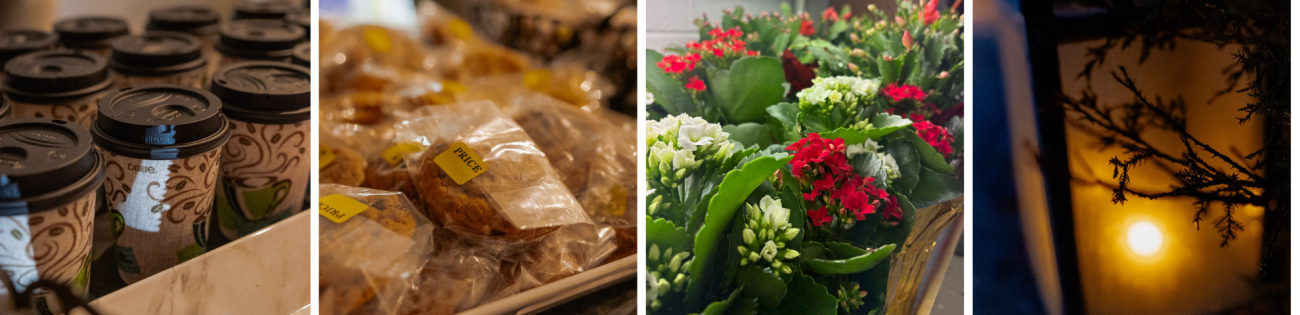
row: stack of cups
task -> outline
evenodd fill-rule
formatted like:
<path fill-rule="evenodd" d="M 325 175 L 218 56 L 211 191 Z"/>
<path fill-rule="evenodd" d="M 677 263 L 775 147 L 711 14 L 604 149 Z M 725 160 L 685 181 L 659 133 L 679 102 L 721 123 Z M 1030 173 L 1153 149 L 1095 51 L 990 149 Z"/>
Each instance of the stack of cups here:
<path fill-rule="evenodd" d="M 270 61 L 289 62 L 295 46 L 305 40 L 307 34 L 303 28 L 282 19 L 246 19 L 226 23 L 221 29 L 221 37 L 216 49 L 220 55 L 219 68 L 245 61 Z"/>
<path fill-rule="evenodd" d="M 65 48 L 90 51 L 107 57 L 111 50 L 111 44 L 114 39 L 122 36 L 129 35 L 129 30 L 126 22 L 122 18 L 108 17 L 81 17 L 60 21 L 54 25 L 54 30 L 58 34 L 59 40 Z"/>
<path fill-rule="evenodd" d="M 91 131 L 95 142 L 104 155 L 108 178 L 104 185 L 107 205 L 113 217 L 114 250 L 120 275 L 125 282 L 133 283 L 203 254 L 206 250 L 209 217 L 216 187 L 222 147 L 231 136 L 227 120 L 221 112 L 222 104 L 216 96 L 196 88 L 173 85 L 148 85 L 122 89 L 107 96 L 100 103 L 99 114 Z"/>
<path fill-rule="evenodd" d="M 114 79 L 107 68 L 104 57 L 89 52 L 69 50 L 48 50 L 26 54 L 13 59 L 6 63 L 3 90 L 12 105 L 11 114 L 13 118 L 26 118 L 55 119 L 73 122 L 89 130 L 95 118 L 99 101 L 108 91 Z"/>
<path fill-rule="evenodd" d="M 95 192 L 104 180 L 106 167 L 92 142 L 90 133 L 75 124 L 58 120 L 23 119 L 10 121 L 0 127 L 0 218 L 0 231 L 4 231 L 0 241 L 0 268 L 12 279 L 15 291 L 22 292 L 36 280 L 47 280 L 70 286 L 75 295 L 86 297 L 90 268 L 90 254 L 94 216 L 97 200 Z M 45 304 L 55 299 L 33 298 L 33 309 L 59 309 L 57 305 Z"/>
<path fill-rule="evenodd" d="M 221 162 L 222 173 L 217 194 L 217 206 L 221 232 L 229 239 L 234 239 L 254 232 L 302 211 L 310 172 L 311 148 L 310 73 L 307 68 L 279 62 L 245 62 L 222 68 L 215 73 L 210 90 L 222 100 L 224 113 L 230 118 L 231 140 L 226 144 Z"/>
<path fill-rule="evenodd" d="M 207 76 L 208 59 L 203 53 L 201 40 L 197 37 L 185 33 L 162 31 L 152 31 L 141 35 L 123 37 L 113 43 L 113 51 L 109 64 L 111 69 L 118 75 L 114 85 L 114 89 L 150 84 L 171 84 L 202 88 Z"/>

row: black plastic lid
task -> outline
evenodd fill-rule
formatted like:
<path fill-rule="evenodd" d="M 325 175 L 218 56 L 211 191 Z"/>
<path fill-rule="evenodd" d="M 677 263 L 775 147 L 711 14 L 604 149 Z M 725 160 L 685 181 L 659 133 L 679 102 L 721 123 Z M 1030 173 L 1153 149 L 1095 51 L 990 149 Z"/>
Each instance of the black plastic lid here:
<path fill-rule="evenodd" d="M 163 31 L 151 31 L 141 35 L 126 36 L 114 42 L 113 49 L 109 63 L 113 70 L 122 73 L 132 75 L 154 76 L 191 70 L 205 66 L 209 58 L 204 58 L 202 51 L 202 41 L 197 37 L 186 33 Z"/>
<path fill-rule="evenodd" d="M 229 132 L 225 116 L 221 114 L 222 103 L 215 95 L 197 88 L 175 85 L 146 85 L 118 90 L 100 100 L 99 111 L 92 132 L 95 143 L 105 150 L 133 158 L 160 160 L 184 158 L 204 153 L 222 146 L 229 139 Z"/>
<path fill-rule="evenodd" d="M 310 93 L 311 89 L 310 70 L 304 67 L 280 62 L 258 61 L 238 63 L 221 68 L 214 73 L 210 91 L 222 100 L 224 113 L 233 120 L 265 124 L 287 124 L 311 119 L 310 104 Z"/>
<path fill-rule="evenodd" d="M 272 20 L 264 19 L 237 20 L 225 24 L 221 29 L 221 37 L 216 49 L 225 55 L 253 59 L 282 58 L 291 56 L 293 47 L 305 39 L 306 31 L 301 27 L 281 19 Z"/>
<path fill-rule="evenodd" d="M 91 49 L 109 47 L 114 38 L 129 34 L 127 23 L 123 19 L 114 17 L 103 17 L 91 16 L 62 20 L 54 25 L 55 32 L 59 34 L 59 39 L 66 47 L 76 49 Z"/>
<path fill-rule="evenodd" d="M 295 7 L 287 2 L 277 1 L 266 1 L 268 2 L 249 3 L 236 6 L 232 20 L 255 19 L 284 19 L 289 11 Z"/>
<path fill-rule="evenodd" d="M 285 19 L 290 22 L 300 26 L 307 30 L 310 34 L 311 24 L 311 16 L 309 8 L 293 8 L 286 14 Z"/>
<path fill-rule="evenodd" d="M 36 30 L 6 30 L 0 32 L 0 63 L 6 62 L 11 59 L 20 55 L 44 49 L 49 49 L 54 47 L 58 40 L 58 36 L 54 34 Z"/>
<path fill-rule="evenodd" d="M 51 210 L 94 192 L 101 185 L 104 178 L 104 167 L 100 157 L 91 144 L 91 136 L 85 129 L 72 122 L 44 119 L 22 119 L 9 121 L 0 126 L 0 216 L 18 215 Z"/>
<path fill-rule="evenodd" d="M 217 33 L 220 16 L 208 6 L 182 5 L 151 11 L 146 26 L 146 30 L 170 31 L 183 32 L 199 36 Z"/>
<path fill-rule="evenodd" d="M 293 56 L 292 60 L 291 60 L 293 64 L 305 67 L 310 68 L 311 58 L 311 47 L 310 43 L 303 42 L 296 46 L 293 50 Z"/>
<path fill-rule="evenodd" d="M 22 55 L 7 62 L 4 67 L 5 71 L 3 90 L 10 97 L 18 101 L 41 103 L 45 100 L 57 98 L 77 97 L 103 90 L 111 85 L 112 79 L 103 57 L 90 52 L 62 49 L 41 51 Z"/>

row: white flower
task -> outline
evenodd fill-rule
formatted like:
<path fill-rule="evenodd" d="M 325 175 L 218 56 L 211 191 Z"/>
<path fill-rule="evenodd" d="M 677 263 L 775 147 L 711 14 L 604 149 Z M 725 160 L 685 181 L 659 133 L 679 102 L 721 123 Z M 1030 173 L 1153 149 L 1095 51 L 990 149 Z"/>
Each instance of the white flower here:
<path fill-rule="evenodd" d="M 716 141 L 721 141 L 726 139 L 719 125 L 706 123 L 704 124 L 695 124 L 691 125 L 683 124 L 679 130 L 678 137 L 678 145 L 686 149 L 695 150 L 697 146 L 706 146 L 712 144 Z"/>
<path fill-rule="evenodd" d="M 768 261 L 772 261 L 776 257 L 777 251 L 777 247 L 773 241 L 769 240 L 765 244 L 763 248 L 760 253 L 761 256 Z"/>
<path fill-rule="evenodd" d="M 877 142 L 869 138 L 862 143 L 858 144 L 850 145 L 846 147 L 846 154 L 850 159 L 861 153 L 875 152 L 882 148 Z"/>
<path fill-rule="evenodd" d="M 672 160 L 673 169 L 681 169 L 693 167 L 699 163 L 695 159 L 693 152 L 690 150 L 684 149 L 682 150 L 676 151 L 676 153 Z"/>
<path fill-rule="evenodd" d="M 647 139 L 653 141 L 653 139 L 657 139 L 660 135 L 670 134 L 676 131 L 679 125 L 679 121 L 677 117 L 669 116 L 657 121 L 653 121 L 647 124 Z"/>
<path fill-rule="evenodd" d="M 778 230 L 786 228 L 789 224 L 789 219 L 790 211 L 782 207 L 781 201 L 774 199 L 769 196 L 764 196 L 760 201 L 759 206 L 764 214 L 765 220 L 772 224 L 774 229 Z"/>
<path fill-rule="evenodd" d="M 874 79 L 862 79 L 860 78 L 851 84 L 851 88 L 854 93 L 863 96 L 868 96 L 878 89 L 879 85 L 878 81 Z"/>
<path fill-rule="evenodd" d="M 652 158 L 656 161 L 662 163 L 670 163 L 674 162 L 678 151 L 670 147 L 666 144 L 662 142 L 656 142 L 651 148 L 650 153 Z"/>
<path fill-rule="evenodd" d="M 647 284 L 646 290 L 647 304 L 654 302 L 659 295 L 658 288 L 659 290 L 659 285 L 658 281 L 653 273 L 647 273 L 646 281 L 647 280 L 646 286 Z"/>
<path fill-rule="evenodd" d="M 895 159 L 889 154 L 883 154 L 882 158 L 884 161 L 884 166 L 886 170 L 887 174 L 887 179 L 892 179 L 900 177 L 899 167 Z"/>

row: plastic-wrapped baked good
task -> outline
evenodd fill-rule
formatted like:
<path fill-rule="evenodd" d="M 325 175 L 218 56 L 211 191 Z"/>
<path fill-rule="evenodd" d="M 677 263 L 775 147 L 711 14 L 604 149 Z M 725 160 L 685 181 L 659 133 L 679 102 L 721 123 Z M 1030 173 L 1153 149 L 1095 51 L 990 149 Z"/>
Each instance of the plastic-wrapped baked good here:
<path fill-rule="evenodd" d="M 433 239 L 434 225 L 400 193 L 330 184 L 320 186 L 322 198 L 321 203 L 328 207 L 346 208 L 349 200 L 365 205 L 365 209 L 340 223 L 330 219 L 320 220 L 320 286 L 321 314 L 396 314 L 413 287 L 419 281 L 417 277 L 427 262 L 434 249 Z M 340 196 L 349 199 L 338 202 Z"/>
<path fill-rule="evenodd" d="M 365 176 L 366 162 L 360 153 L 347 147 L 341 146 L 325 144 L 326 147 L 322 147 L 321 150 L 329 150 L 334 157 L 333 161 L 321 167 L 319 171 L 320 183 L 330 183 L 351 186 L 360 186 L 365 180 Z"/>
<path fill-rule="evenodd" d="M 458 233 L 508 241 L 530 241 L 538 239 L 566 225 L 592 222 L 562 182 L 544 155 L 521 128 L 489 101 L 423 107 L 415 112 L 416 118 L 397 123 L 395 142 L 414 141 L 428 146 L 424 151 L 408 155 L 405 159 L 430 218 Z M 465 173 L 465 167 L 482 166 L 475 176 L 455 178 L 453 174 Z M 453 154 L 453 159 L 467 164 L 440 163 L 438 156 L 449 152 Z"/>
<path fill-rule="evenodd" d="M 610 122 L 600 115 L 591 113 L 540 93 L 531 93 L 517 98 L 511 108 L 511 115 L 543 152 L 567 186 L 590 216 L 595 220 L 608 223 L 617 228 L 636 227 L 635 213 L 636 165 L 636 141 L 634 133 L 627 132 L 620 126 Z M 600 112 L 605 111 L 597 108 L 592 110 Z"/>

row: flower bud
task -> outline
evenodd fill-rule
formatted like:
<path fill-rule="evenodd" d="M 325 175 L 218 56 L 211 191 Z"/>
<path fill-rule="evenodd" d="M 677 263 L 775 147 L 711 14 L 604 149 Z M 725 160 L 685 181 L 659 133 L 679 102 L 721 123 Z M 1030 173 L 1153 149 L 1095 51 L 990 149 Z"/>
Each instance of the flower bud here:
<path fill-rule="evenodd" d="M 950 76 L 948 72 L 946 71 L 940 72 L 937 76 L 938 79 L 945 79 L 949 77 Z"/>
<path fill-rule="evenodd" d="M 904 18 L 900 16 L 895 16 L 895 21 L 898 26 L 905 26 L 906 24 L 906 22 Z"/>
<path fill-rule="evenodd" d="M 743 233 L 743 239 L 745 244 L 751 244 L 754 242 L 755 238 L 755 233 L 750 229 L 744 229 L 742 235 Z M 744 252 L 742 252 L 743 256 Z"/>
<path fill-rule="evenodd" d="M 914 41 L 911 35 L 910 36 L 910 31 L 905 30 L 905 31 L 902 38 L 902 43 L 905 48 L 910 51 L 913 47 Z"/>
<path fill-rule="evenodd" d="M 888 55 L 883 55 L 883 60 L 887 62 L 891 62 L 895 59 L 894 58 Z"/>

